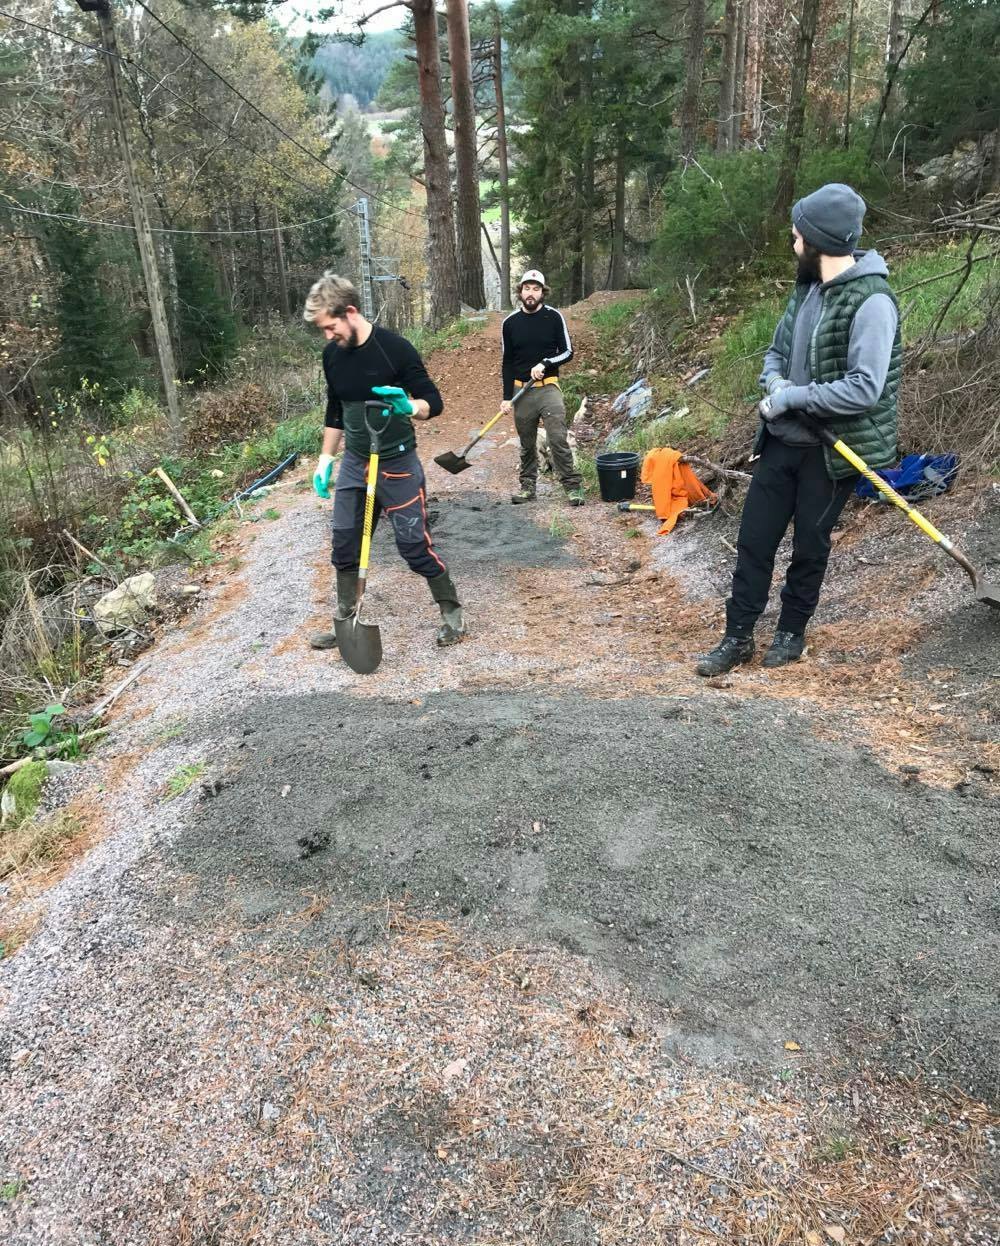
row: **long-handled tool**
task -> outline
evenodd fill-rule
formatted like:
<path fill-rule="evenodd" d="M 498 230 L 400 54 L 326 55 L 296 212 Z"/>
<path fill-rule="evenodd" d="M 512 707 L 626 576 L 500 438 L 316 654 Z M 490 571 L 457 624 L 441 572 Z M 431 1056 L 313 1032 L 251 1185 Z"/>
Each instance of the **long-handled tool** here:
<path fill-rule="evenodd" d="M 466 457 L 474 447 L 501 418 L 504 414 L 502 410 L 492 417 L 458 455 L 448 450 L 435 458 L 434 462 L 452 474 L 458 474 L 471 466 Z M 535 382 L 530 379 L 514 396 L 512 401 L 515 405 L 526 392 L 534 386 Z"/>
<path fill-rule="evenodd" d="M 655 512 L 655 506 L 650 504 L 637 503 L 628 501 L 620 501 L 617 506 L 619 512 L 626 513 L 638 511 L 649 512 Z"/>
<path fill-rule="evenodd" d="M 341 656 L 352 670 L 360 674 L 369 674 L 376 670 L 382 659 L 382 644 L 378 625 L 361 623 L 360 616 L 367 580 L 372 534 L 380 448 L 378 432 L 369 421 L 369 408 L 382 415 L 388 411 L 383 402 L 365 401 L 365 422 L 370 441 L 370 451 L 367 476 L 366 495 L 356 601 L 354 610 L 348 617 L 335 619 L 334 628 Z"/>
<path fill-rule="evenodd" d="M 823 442 L 843 457 L 881 493 L 906 514 L 917 526 L 963 568 L 971 580 L 977 599 L 984 604 L 1000 609 L 1000 587 L 984 581 L 977 570 L 964 554 L 955 547 L 953 543 L 912 506 L 841 440 L 837 439 L 830 430 L 814 420 L 809 420 L 808 424 Z"/>

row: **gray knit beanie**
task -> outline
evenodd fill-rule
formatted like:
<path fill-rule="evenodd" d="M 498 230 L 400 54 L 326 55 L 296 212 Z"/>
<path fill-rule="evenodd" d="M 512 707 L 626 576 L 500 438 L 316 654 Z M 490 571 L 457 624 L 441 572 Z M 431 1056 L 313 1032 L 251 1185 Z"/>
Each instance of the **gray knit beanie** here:
<path fill-rule="evenodd" d="M 830 183 L 797 201 L 792 208 L 792 222 L 804 239 L 822 253 L 831 256 L 846 256 L 854 251 L 860 239 L 866 206 L 864 200 L 849 186 L 839 183 Z"/>

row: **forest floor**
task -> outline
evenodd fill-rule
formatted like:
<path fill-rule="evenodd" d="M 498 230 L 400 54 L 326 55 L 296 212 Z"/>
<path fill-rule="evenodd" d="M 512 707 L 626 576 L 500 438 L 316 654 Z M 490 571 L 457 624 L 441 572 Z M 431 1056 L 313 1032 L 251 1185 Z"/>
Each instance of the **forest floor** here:
<path fill-rule="evenodd" d="M 517 443 L 505 422 L 458 477 L 432 464 L 496 410 L 498 361 L 496 319 L 429 362 L 447 400 L 444 416 L 419 430 L 436 542 L 464 595 L 470 638 L 439 652 L 434 603 L 379 529 L 366 615 L 382 627 L 384 663 L 366 678 L 306 641 L 330 616 L 329 505 L 314 498 L 306 464 L 224 536 L 195 613 L 162 634 L 114 710 L 112 737 L 83 767 L 64 798 L 84 831 L 56 870 L 17 879 L 1 898 L 2 924 L 22 923 L 24 944 L 0 965 L 0 1236 L 12 1246 L 305 1246 L 312 1243 L 509 1243 L 580 1246 L 668 1243 L 995 1243 L 1000 1237 L 1000 667 L 997 617 L 974 602 L 962 578 L 905 519 L 876 505 L 852 507 L 838 531 L 824 598 L 803 663 L 771 674 L 755 664 L 707 683 L 693 675 L 694 658 L 719 635 L 738 514 L 687 520 L 670 537 L 596 499 L 574 511 L 547 481 L 535 506 L 512 507 Z M 929 508 L 934 520 L 995 574 L 1000 494 L 959 490 Z M 593 301 L 569 312 L 580 368 L 586 368 Z"/>

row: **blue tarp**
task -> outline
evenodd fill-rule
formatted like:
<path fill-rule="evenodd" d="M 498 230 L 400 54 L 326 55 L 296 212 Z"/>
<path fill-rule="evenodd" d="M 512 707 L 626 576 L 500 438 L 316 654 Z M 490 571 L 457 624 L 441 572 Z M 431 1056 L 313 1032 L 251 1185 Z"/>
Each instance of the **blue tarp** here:
<path fill-rule="evenodd" d="M 951 487 L 957 474 L 959 460 L 955 454 L 936 455 L 923 454 L 905 456 L 897 468 L 879 470 L 877 474 L 909 501 L 913 502 L 945 492 Z M 857 497 L 864 499 L 885 499 L 867 479 L 861 479 L 856 488 Z"/>

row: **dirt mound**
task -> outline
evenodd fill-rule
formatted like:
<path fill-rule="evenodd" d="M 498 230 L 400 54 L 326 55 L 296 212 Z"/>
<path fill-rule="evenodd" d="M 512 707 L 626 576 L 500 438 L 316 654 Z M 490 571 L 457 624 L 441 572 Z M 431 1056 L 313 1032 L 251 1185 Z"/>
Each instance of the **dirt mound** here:
<path fill-rule="evenodd" d="M 1000 1012 L 993 987 L 1000 956 L 1000 913 L 996 901 L 1000 809 L 990 801 L 922 788 L 844 747 L 811 739 L 813 724 L 802 711 L 775 702 L 553 699 L 541 691 L 514 696 L 432 696 L 416 704 L 364 703 L 336 696 L 258 700 L 216 734 L 242 743 L 229 757 L 229 786 L 205 804 L 176 842 L 174 868 L 209 885 L 208 914 L 228 887 L 273 892 L 278 907 L 300 892 L 330 898 L 358 913 L 368 904 L 410 896 L 428 911 L 465 915 L 473 928 L 516 940 L 540 940 L 588 955 L 668 1006 L 677 1024 L 666 1037 L 677 1050 L 717 1065 L 779 1063 L 789 1038 L 819 1054 L 881 1059 L 910 1073 L 934 1049 L 933 1066 L 923 1071 L 990 1097 L 1000 1091 Z"/>

